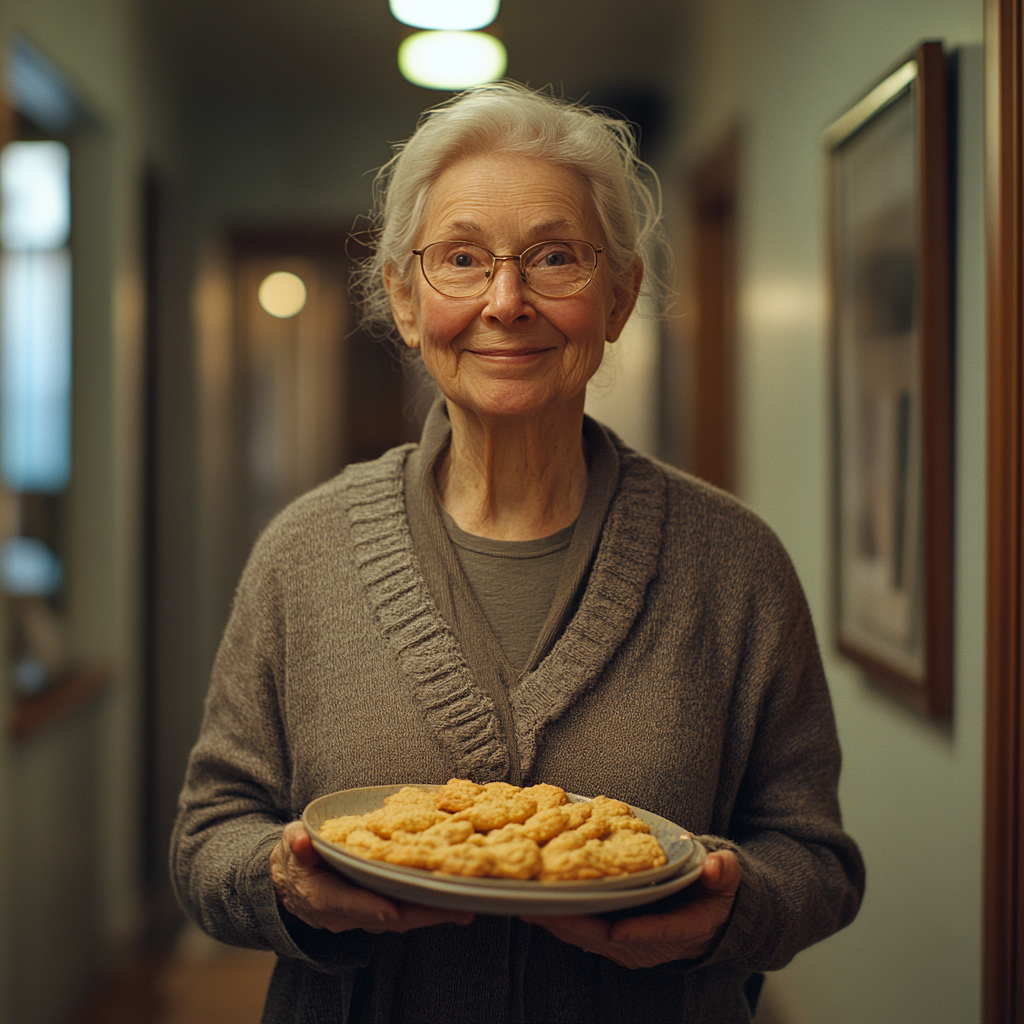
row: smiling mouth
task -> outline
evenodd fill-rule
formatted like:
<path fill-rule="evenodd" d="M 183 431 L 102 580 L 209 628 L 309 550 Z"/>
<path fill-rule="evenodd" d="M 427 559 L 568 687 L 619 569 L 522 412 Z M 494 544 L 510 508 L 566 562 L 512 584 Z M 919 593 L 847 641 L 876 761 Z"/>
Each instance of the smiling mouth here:
<path fill-rule="evenodd" d="M 515 359 L 523 359 L 538 355 L 552 350 L 552 346 L 538 346 L 540 347 L 518 348 L 472 349 L 465 350 L 474 355 L 486 358 Z"/>

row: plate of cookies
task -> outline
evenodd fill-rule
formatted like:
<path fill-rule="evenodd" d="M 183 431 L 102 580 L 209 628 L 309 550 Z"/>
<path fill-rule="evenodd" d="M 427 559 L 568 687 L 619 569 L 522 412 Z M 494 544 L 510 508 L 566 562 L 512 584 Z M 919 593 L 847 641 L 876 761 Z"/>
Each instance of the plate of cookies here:
<path fill-rule="evenodd" d="M 505 783 L 480 784 L 454 778 L 445 785 L 390 785 L 347 790 L 318 798 L 308 805 L 302 819 L 317 851 L 334 868 L 354 882 L 389 897 L 432 906 L 492 914 L 567 914 L 600 913 L 644 905 L 679 891 L 699 877 L 706 852 L 698 841 L 678 825 L 646 810 L 602 795 L 590 799 L 544 783 L 522 788 Z"/>

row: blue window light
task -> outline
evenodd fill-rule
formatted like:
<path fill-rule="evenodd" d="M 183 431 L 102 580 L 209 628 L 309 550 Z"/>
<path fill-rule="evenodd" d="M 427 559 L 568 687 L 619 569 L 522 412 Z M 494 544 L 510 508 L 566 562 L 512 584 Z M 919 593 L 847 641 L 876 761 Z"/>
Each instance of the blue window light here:
<path fill-rule="evenodd" d="M 0 277 L 2 312 L 0 324 L 0 470 L 8 487 L 19 492 L 61 493 L 68 485 L 71 469 L 71 419 L 72 295 L 71 258 L 67 244 L 70 231 L 69 149 L 60 142 L 11 142 L 0 156 L 0 192 L 2 199 L 0 234 L 4 249 Z"/>

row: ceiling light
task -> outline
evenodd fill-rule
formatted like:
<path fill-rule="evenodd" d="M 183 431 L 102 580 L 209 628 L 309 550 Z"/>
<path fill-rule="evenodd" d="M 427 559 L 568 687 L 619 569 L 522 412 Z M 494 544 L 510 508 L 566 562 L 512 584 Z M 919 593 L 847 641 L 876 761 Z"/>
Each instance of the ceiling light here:
<path fill-rule="evenodd" d="M 420 28 L 434 30 L 475 30 L 489 25 L 497 15 L 501 0 L 390 0 L 390 9 L 393 16 L 402 23 Z"/>
<path fill-rule="evenodd" d="M 293 317 L 301 311 L 306 301 L 306 288 L 301 278 L 289 272 L 280 271 L 272 273 L 265 278 L 259 287 L 258 296 L 260 304 L 266 312 L 281 319 Z"/>
<path fill-rule="evenodd" d="M 496 80 L 504 74 L 507 66 L 507 53 L 503 44 L 488 33 L 436 31 L 416 33 L 405 39 L 398 49 L 398 63 L 403 76 L 413 83 L 427 88 L 457 90 Z"/>

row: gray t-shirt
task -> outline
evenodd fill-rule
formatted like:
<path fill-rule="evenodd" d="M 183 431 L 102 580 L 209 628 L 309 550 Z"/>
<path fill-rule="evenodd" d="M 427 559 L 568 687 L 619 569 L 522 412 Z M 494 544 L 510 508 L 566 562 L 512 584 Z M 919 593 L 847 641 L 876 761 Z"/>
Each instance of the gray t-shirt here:
<path fill-rule="evenodd" d="M 518 672 L 524 669 L 550 610 L 575 528 L 573 524 L 548 537 L 524 541 L 504 541 L 481 537 L 462 531 L 449 514 L 441 507 L 442 520 L 473 592 L 512 667 Z"/>

